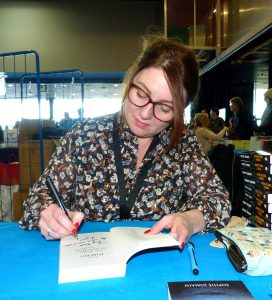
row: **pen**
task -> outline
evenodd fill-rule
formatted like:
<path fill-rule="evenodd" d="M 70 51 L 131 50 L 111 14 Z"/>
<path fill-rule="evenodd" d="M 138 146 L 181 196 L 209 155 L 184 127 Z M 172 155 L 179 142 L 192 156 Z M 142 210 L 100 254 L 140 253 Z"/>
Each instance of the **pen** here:
<path fill-rule="evenodd" d="M 199 273 L 199 271 L 195 256 L 195 247 L 193 243 L 192 242 L 188 242 L 187 245 L 188 252 L 190 256 L 192 271 L 194 275 L 198 275 Z"/>
<path fill-rule="evenodd" d="M 53 182 L 52 181 L 48 176 L 46 179 L 46 184 L 48 188 L 52 194 L 53 197 L 57 202 L 59 206 L 64 212 L 71 222 L 72 222 L 72 220 L 68 213 L 67 208 L 66 208 L 64 203 L 58 192 L 55 187 Z M 74 235 L 74 237 L 77 237 L 77 233 L 76 233 L 72 235 Z"/>

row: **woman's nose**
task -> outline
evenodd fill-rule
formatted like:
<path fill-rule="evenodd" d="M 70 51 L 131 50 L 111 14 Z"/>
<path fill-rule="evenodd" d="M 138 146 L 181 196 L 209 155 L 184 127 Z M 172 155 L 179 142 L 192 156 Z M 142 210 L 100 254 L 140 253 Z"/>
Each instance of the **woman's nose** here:
<path fill-rule="evenodd" d="M 152 103 L 148 103 L 147 105 L 141 108 L 141 110 L 140 114 L 143 119 L 150 119 L 154 116 L 153 111 L 153 105 Z"/>

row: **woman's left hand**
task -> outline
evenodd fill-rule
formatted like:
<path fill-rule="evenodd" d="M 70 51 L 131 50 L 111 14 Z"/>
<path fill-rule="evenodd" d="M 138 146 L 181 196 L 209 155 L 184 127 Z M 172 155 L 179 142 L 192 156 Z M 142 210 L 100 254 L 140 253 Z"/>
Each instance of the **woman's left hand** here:
<path fill-rule="evenodd" d="M 181 248 L 183 248 L 185 244 L 190 238 L 194 234 L 203 230 L 205 226 L 205 222 L 202 213 L 197 209 L 193 209 L 189 211 L 180 212 L 165 216 L 152 227 L 148 234 L 156 234 L 160 232 L 164 229 L 170 229 L 170 235 L 176 239 L 179 243 Z"/>

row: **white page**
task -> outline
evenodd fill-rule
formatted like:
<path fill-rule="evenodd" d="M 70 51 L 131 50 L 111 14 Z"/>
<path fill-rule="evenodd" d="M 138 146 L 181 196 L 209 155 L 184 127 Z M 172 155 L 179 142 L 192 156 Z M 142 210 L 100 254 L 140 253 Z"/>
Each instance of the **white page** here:
<path fill-rule="evenodd" d="M 115 255 L 109 237 L 109 232 L 100 232 L 98 233 L 93 233 L 79 234 L 77 238 L 70 236 L 66 237 L 61 240 L 60 251 L 59 278 L 59 283 L 96 279 L 120 276 L 125 276 L 125 270 L 126 264 L 122 265 L 121 261 Z"/>
<path fill-rule="evenodd" d="M 136 227 L 114 227 L 110 229 L 112 242 L 115 248 L 115 252 L 117 252 L 121 258 L 123 262 L 127 262 L 130 257 L 136 253 L 142 250 L 155 248 L 166 247 L 179 246 L 179 242 L 172 237 L 168 234 L 160 233 L 153 235 L 148 235 L 143 233 L 150 228 Z"/>

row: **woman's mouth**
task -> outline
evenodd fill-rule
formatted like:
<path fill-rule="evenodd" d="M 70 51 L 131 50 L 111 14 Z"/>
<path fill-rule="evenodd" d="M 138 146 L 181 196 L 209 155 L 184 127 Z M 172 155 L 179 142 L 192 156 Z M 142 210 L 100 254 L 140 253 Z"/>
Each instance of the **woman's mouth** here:
<path fill-rule="evenodd" d="M 147 126 L 148 128 L 148 124 L 141 122 L 139 119 L 135 118 L 135 124 L 138 128 L 145 129 Z"/>

